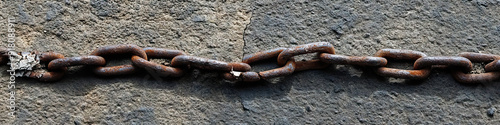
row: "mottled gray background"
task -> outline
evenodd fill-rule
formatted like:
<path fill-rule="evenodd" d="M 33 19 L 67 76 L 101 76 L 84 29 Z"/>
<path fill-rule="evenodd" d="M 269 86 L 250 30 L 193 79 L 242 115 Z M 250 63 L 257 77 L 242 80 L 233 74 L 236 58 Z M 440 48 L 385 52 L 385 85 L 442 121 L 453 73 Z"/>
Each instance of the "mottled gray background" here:
<path fill-rule="evenodd" d="M 219 0 L 118 1 L 104 0 L 60 0 L 50 2 L 36 1 L 2 1 L 0 15 L 2 46 L 7 45 L 7 18 L 13 15 L 16 19 L 16 50 L 21 51 L 55 51 L 70 57 L 90 54 L 96 48 L 108 45 L 123 44 L 135 44 L 142 47 L 156 47 L 182 50 L 192 55 L 224 61 L 240 61 L 243 55 L 278 47 L 290 47 L 306 43 L 325 41 L 333 44 L 338 55 L 373 55 L 378 49 L 386 48 L 419 50 L 430 56 L 454 56 L 461 52 L 475 52 L 500 54 L 500 0 L 442 0 L 438 1 L 422 0 L 399 0 L 389 1 L 355 0 L 334 1 L 322 0 L 261 0 L 253 1 Z M 329 69 L 298 72 L 286 77 L 255 83 L 234 84 L 223 81 L 216 72 L 200 70 L 189 70 L 182 78 L 165 78 L 158 80 L 145 72 L 119 77 L 98 77 L 83 67 L 72 67 L 63 80 L 53 83 L 44 83 L 30 78 L 18 78 L 16 82 L 16 118 L 7 117 L 8 93 L 7 83 L 9 76 L 6 72 L 1 73 L 0 122 L 6 124 L 153 124 L 173 123 L 200 124 L 237 124 L 241 123 L 258 124 L 500 124 L 499 116 L 489 117 L 486 112 L 490 109 L 500 108 L 500 81 L 474 86 L 464 86 L 454 81 L 449 72 L 444 70 L 433 71 L 430 77 L 421 83 L 406 82 L 402 80 L 377 76 L 371 69 L 340 65 Z M 275 67 L 272 62 L 254 68 L 258 70 Z M 122 61 L 111 61 L 110 65 L 128 63 L 128 56 Z M 9 67 L 1 65 L 0 70 L 5 71 Z M 401 64 L 403 68 L 411 66 Z"/>

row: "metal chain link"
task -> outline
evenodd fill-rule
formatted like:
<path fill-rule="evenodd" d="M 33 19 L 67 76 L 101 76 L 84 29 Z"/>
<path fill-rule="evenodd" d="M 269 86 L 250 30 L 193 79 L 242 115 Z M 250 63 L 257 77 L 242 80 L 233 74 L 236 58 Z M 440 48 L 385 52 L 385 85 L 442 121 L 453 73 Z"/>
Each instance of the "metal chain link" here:
<path fill-rule="evenodd" d="M 59 67 L 61 68 L 56 68 L 52 70 L 50 69 L 46 72 L 31 72 L 28 77 L 39 79 L 40 81 L 51 82 L 59 80 L 64 76 L 67 71 L 67 67 Z M 42 53 L 40 56 L 40 61 L 43 62 L 49 62 L 49 64 L 54 60 L 61 59 L 65 59 L 64 55 L 60 54 L 61 53 L 49 52 L 45 52 L 47 53 Z"/>
<path fill-rule="evenodd" d="M 63 77 L 70 66 L 82 65 L 92 67 L 97 75 L 108 76 L 131 74 L 137 71 L 137 69 L 144 69 L 151 73 L 163 77 L 179 77 L 183 75 L 185 69 L 194 68 L 217 71 L 221 72 L 224 79 L 235 81 L 253 82 L 278 77 L 289 75 L 295 72 L 314 69 L 323 69 L 331 65 L 351 65 L 368 67 L 372 67 L 376 69 L 376 73 L 382 76 L 409 79 L 424 79 L 428 77 L 432 69 L 439 67 L 449 67 L 452 71 L 452 75 L 458 82 L 466 84 L 475 84 L 489 82 L 496 80 L 500 78 L 500 55 L 473 53 L 468 52 L 462 53 L 457 56 L 444 56 L 430 57 L 420 51 L 392 49 L 383 49 L 378 51 L 372 56 L 353 56 L 335 55 L 335 50 L 332 44 L 325 42 L 316 42 L 297 46 L 290 48 L 277 48 L 247 55 L 243 57 L 242 62 L 226 62 L 193 56 L 188 55 L 182 51 L 158 48 L 142 48 L 136 45 L 117 45 L 102 47 L 97 49 L 87 56 L 73 57 L 65 57 L 61 54 L 53 52 L 40 53 L 40 61 L 47 63 L 47 72 L 30 72 L 28 77 L 39 79 L 41 81 L 53 82 L 59 80 Z M 123 54 L 131 54 L 131 60 L 132 64 L 108 67 L 104 67 L 106 64 L 106 60 L 103 56 L 114 56 Z M 277 65 L 282 67 L 259 72 L 251 71 L 250 64 L 272 58 L 276 58 Z M 386 67 L 388 63 L 387 58 L 398 60 L 414 61 L 413 69 L 399 69 Z M 308 53 L 317 53 L 315 60 L 301 61 L 295 61 L 294 56 Z M 484 66 L 485 73 L 475 74 L 469 74 L 473 69 L 473 63 L 488 63 Z M 0 48 L 0 64 L 5 64 L 9 58 L 7 49 Z M 152 58 L 163 59 L 171 59 L 171 65 L 163 65 L 148 61 Z"/>
<path fill-rule="evenodd" d="M 382 76 L 399 78 L 410 79 L 423 79 L 428 77 L 430 73 L 431 69 L 429 68 L 422 69 L 418 69 L 414 68 L 413 70 L 406 70 L 402 69 L 388 68 L 384 66 L 385 67 L 380 67 L 376 70 L 377 74 L 378 74 Z M 384 49 L 377 51 L 375 55 L 376 57 L 391 58 L 398 60 L 417 60 L 420 58 L 426 57 L 426 54 L 422 53 L 423 52 L 408 50 L 388 49 Z"/>

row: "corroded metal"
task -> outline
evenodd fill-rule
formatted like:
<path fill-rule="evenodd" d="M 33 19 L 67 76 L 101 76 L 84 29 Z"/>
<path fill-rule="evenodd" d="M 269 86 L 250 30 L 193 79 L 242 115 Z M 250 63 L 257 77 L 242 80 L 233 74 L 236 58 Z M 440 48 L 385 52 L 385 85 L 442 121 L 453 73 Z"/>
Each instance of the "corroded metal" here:
<path fill-rule="evenodd" d="M 485 66 L 485 70 L 486 72 L 495 71 L 500 71 L 500 59 L 498 59 L 489 63 Z"/>
<path fill-rule="evenodd" d="M 59 80 L 63 78 L 62 77 L 66 74 L 65 73 L 66 70 L 62 71 L 54 72 L 31 72 L 31 75 L 30 73 L 29 77 L 37 79 L 40 81 L 47 82 L 54 82 Z"/>
<path fill-rule="evenodd" d="M 389 77 L 401 78 L 408 79 L 423 79 L 427 77 L 430 73 L 430 68 L 424 69 L 412 70 L 408 70 L 391 68 L 383 67 L 379 67 L 376 71 L 378 75 Z M 407 50 L 389 49 L 381 49 L 373 56 L 378 57 L 391 58 L 399 60 L 416 60 L 422 57 L 423 57 L 427 56 L 423 53 L 418 51 Z"/>
<path fill-rule="evenodd" d="M 329 64 L 327 63 L 325 63 L 319 60 L 309 60 L 307 61 L 296 61 L 295 64 L 296 66 L 295 71 L 314 70 L 312 69 L 323 69 L 329 66 Z"/>
<path fill-rule="evenodd" d="M 269 50 L 263 51 L 248 55 L 244 56 L 242 62 L 245 63 L 249 64 L 254 62 L 259 61 L 276 57 L 284 50 L 287 48 L 285 48 L 279 47 L 281 48 L 277 48 Z"/>
<path fill-rule="evenodd" d="M 64 75 L 67 70 L 66 66 L 61 68 L 57 69 L 50 71 L 50 70 L 46 72 L 31 72 L 31 73 L 28 77 L 34 78 L 45 82 L 52 82 L 60 80 Z M 43 62 L 49 62 L 56 59 L 61 59 L 65 56 L 59 53 L 51 52 L 45 52 L 47 53 L 42 53 L 40 56 L 40 61 Z"/>
<path fill-rule="evenodd" d="M 443 65 L 456 67 L 460 67 L 461 70 L 465 72 L 469 72 L 472 71 L 472 63 L 469 59 L 462 57 L 446 57 L 442 56 L 440 57 L 423 57 L 416 60 L 414 64 L 414 69 L 418 69 L 429 68 L 434 65 Z"/>
<path fill-rule="evenodd" d="M 91 55 L 99 56 L 106 55 L 112 55 L 125 54 L 130 53 L 128 54 L 136 55 L 144 59 L 148 59 L 147 56 L 147 55 L 143 49 L 136 45 L 128 44 L 124 45 L 113 45 L 109 46 L 101 47 L 92 52 Z"/>
<path fill-rule="evenodd" d="M 138 56 L 133 56 L 132 59 L 132 61 L 136 66 L 144 68 L 144 69 L 152 71 L 158 75 L 164 77 L 170 76 L 174 77 L 178 77 L 182 76 L 183 72 L 181 68 L 175 68 L 168 66 L 161 65 L 144 59 Z"/>
<path fill-rule="evenodd" d="M 135 72 L 136 72 L 136 68 L 132 65 L 119 65 L 121 66 L 104 67 L 96 67 L 98 68 L 94 69 L 94 73 L 101 76 L 109 76 L 122 75 L 131 74 Z"/>
<path fill-rule="evenodd" d="M 391 58 L 399 60 L 416 60 L 419 58 L 424 57 L 427 55 L 423 53 L 418 51 L 409 50 L 391 49 L 383 49 L 378 51 L 377 51 L 375 55 L 373 56 L 378 57 L 380 57 Z"/>
<path fill-rule="evenodd" d="M 410 79 L 423 79 L 428 77 L 430 73 L 431 70 L 429 69 L 411 70 L 395 69 L 393 68 L 381 67 L 376 70 L 377 74 L 381 75 L 382 76 L 399 78 Z"/>
<path fill-rule="evenodd" d="M 251 82 L 255 82 L 261 80 L 261 77 L 260 77 L 258 72 L 248 71 L 246 72 L 241 72 L 240 76 L 235 76 L 234 74 L 230 73 L 224 73 L 223 76 L 224 79 L 234 81 L 240 81 Z"/>
<path fill-rule="evenodd" d="M 298 46 L 291 48 L 277 48 L 248 55 L 243 58 L 242 62 L 226 62 L 187 55 L 182 51 L 157 48 L 141 48 L 135 45 L 120 45 L 108 46 L 99 48 L 92 52 L 91 56 L 72 57 L 66 58 L 61 54 L 53 52 L 48 52 L 40 54 L 36 53 L 36 61 L 48 63 L 46 72 L 33 71 L 29 68 L 18 68 L 29 71 L 20 75 L 39 79 L 41 81 L 57 81 L 63 77 L 69 66 L 84 65 L 92 65 L 96 66 L 94 72 L 99 75 L 106 76 L 121 75 L 134 73 L 140 68 L 145 69 L 151 73 L 164 77 L 168 76 L 177 77 L 182 76 L 184 68 L 192 67 L 201 69 L 221 71 L 225 79 L 238 81 L 253 82 L 271 78 L 289 75 L 298 71 L 317 69 L 323 69 L 327 67 L 331 64 L 338 65 L 356 65 L 376 68 L 376 73 L 382 76 L 411 79 L 424 79 L 428 77 L 432 69 L 439 67 L 455 67 L 452 73 L 454 77 L 458 82 L 466 84 L 473 84 L 489 82 L 500 79 L 500 55 L 465 52 L 456 57 L 427 57 L 423 52 L 409 50 L 387 49 L 383 49 L 377 52 L 374 57 L 364 56 L 351 56 L 335 55 L 334 47 L 329 42 L 317 42 Z M 106 60 L 101 56 L 113 56 L 122 54 L 131 54 L 133 65 L 124 65 L 109 67 L 101 67 L 106 64 Z M 250 71 L 252 67 L 248 64 L 272 58 L 277 58 L 278 65 L 283 67 L 259 72 Z M 389 68 L 385 67 L 389 61 L 385 58 L 400 60 L 415 61 L 414 65 L 412 70 Z M 485 73 L 475 74 L 466 74 L 472 70 L 472 62 L 476 62 L 487 63 L 485 67 Z M 307 53 L 317 53 L 319 59 L 304 61 L 295 61 L 294 56 Z M 166 65 L 162 65 L 148 61 L 149 58 L 172 59 L 170 66 Z M 6 48 L 0 48 L 0 65 L 10 59 Z M 15 56 L 19 58 L 24 57 L 23 54 Z M 32 55 L 25 58 L 31 59 Z M 38 68 L 40 64 L 36 63 Z"/>
<path fill-rule="evenodd" d="M 179 55 L 185 55 L 187 54 L 183 52 L 178 50 L 171 50 L 169 49 L 157 48 L 148 47 L 143 49 L 145 52 L 148 58 L 172 58 Z M 145 57 L 144 59 L 146 59 Z"/>
<path fill-rule="evenodd" d="M 465 73 L 462 71 L 456 70 L 452 73 L 455 79 L 456 80 L 461 83 L 466 84 L 476 84 L 494 81 L 500 78 L 500 73 L 499 68 L 498 68 L 500 64 L 498 60 L 500 59 L 500 56 L 496 55 L 488 54 L 477 53 L 465 52 L 458 55 L 465 58 L 473 62 L 483 62 L 488 63 L 485 67 L 485 73 L 473 74 L 469 74 Z"/>
<path fill-rule="evenodd" d="M 145 51 L 143 49 L 136 45 L 127 44 L 125 45 L 115 45 L 103 47 L 101 47 L 92 52 L 91 55 L 99 56 L 106 55 L 111 55 L 130 54 L 135 55 L 147 60 L 147 55 Z M 95 68 L 94 72 L 99 75 L 106 76 L 118 75 L 129 74 L 134 73 L 136 70 L 134 66 L 132 65 L 122 65 L 118 66 L 106 67 L 102 67 L 100 66 Z"/>
<path fill-rule="evenodd" d="M 203 58 L 199 57 L 184 55 L 180 55 L 173 58 L 171 64 L 172 66 L 177 67 L 190 66 L 195 67 L 201 69 L 211 70 L 226 71 L 233 71 L 231 70 L 240 71 L 248 71 L 252 68 L 247 64 L 245 63 L 228 63 L 221 61 Z"/>
<path fill-rule="evenodd" d="M 499 55 L 487 54 L 480 53 L 466 52 L 462 52 L 464 53 L 460 53 L 459 56 L 464 57 L 468 59 L 472 62 L 488 62 L 492 61 L 496 59 L 500 59 L 500 56 Z"/>
<path fill-rule="evenodd" d="M 460 71 L 456 71 L 452 73 L 455 79 L 456 80 L 461 83 L 466 84 L 475 84 L 491 82 L 500 78 L 500 72 L 489 72 L 478 74 L 467 74 Z"/>
<path fill-rule="evenodd" d="M 239 80 L 247 82 L 253 82 L 258 81 L 262 79 L 267 79 L 288 75 L 292 73 L 296 70 L 296 65 L 292 58 L 292 61 L 289 61 L 290 64 L 288 64 L 282 67 L 274 69 L 258 72 L 249 71 L 240 73 L 238 72 L 225 73 L 224 72 L 223 77 L 228 80 L 238 81 Z M 286 49 L 287 48 L 275 48 L 277 49 L 273 49 L 259 52 L 248 55 L 244 57 L 242 62 L 248 64 L 272 58 L 276 58 L 282 51 Z M 315 62 L 300 62 L 302 70 L 309 69 L 318 68 L 318 64 L 322 63 L 317 61 L 313 61 Z M 323 64 L 327 66 L 329 65 Z M 320 67 L 323 68 L 325 67 Z"/>
<path fill-rule="evenodd" d="M 301 45 L 291 48 L 286 49 L 279 54 L 278 57 L 277 61 L 279 66 L 285 65 L 290 58 L 294 56 L 302 54 L 318 52 L 322 53 L 326 53 L 335 54 L 335 51 L 334 46 L 327 42 L 316 42 L 318 43 L 313 43 Z"/>
<path fill-rule="evenodd" d="M 380 57 L 376 57 L 358 56 L 347 56 L 330 54 L 326 53 L 322 53 L 320 56 L 321 61 L 337 65 L 337 64 L 344 65 L 350 65 L 369 66 L 383 66 L 387 65 L 387 60 L 384 58 Z"/>
<path fill-rule="evenodd" d="M 285 66 L 278 68 L 261 72 L 259 72 L 259 77 L 260 75 L 262 79 L 268 79 L 276 77 L 289 75 L 293 73 L 295 69 L 296 65 L 294 60 L 289 60 L 286 64 Z"/>
<path fill-rule="evenodd" d="M 48 65 L 48 69 L 50 70 L 54 70 L 59 69 L 70 66 L 83 65 L 97 65 L 95 66 L 105 65 L 106 62 L 104 58 L 99 56 L 82 56 L 78 57 L 73 57 L 61 58 L 50 61 L 50 62 Z"/>
<path fill-rule="evenodd" d="M 40 56 L 40 61 L 45 62 L 49 62 L 56 59 L 60 59 L 64 58 L 64 55 L 60 54 L 61 53 L 49 52 L 44 52 L 46 53 L 42 53 Z"/>
<path fill-rule="evenodd" d="M 132 63 L 137 66 L 143 68 L 147 70 L 151 73 L 156 73 L 152 75 L 158 75 L 162 77 L 166 77 L 170 76 L 174 77 L 178 77 L 182 76 L 183 72 L 182 68 L 177 68 L 158 64 L 153 62 L 151 62 L 138 56 L 133 56 L 132 59 Z M 149 58 L 155 58 L 170 59 L 180 55 L 184 55 L 187 54 L 183 52 L 178 50 L 174 50 L 158 48 L 153 48 L 149 47 L 143 49 Z"/>
<path fill-rule="evenodd" d="M 243 72 L 241 75 L 241 76 L 243 80 L 243 81 L 248 82 L 253 82 L 261 80 L 259 73 L 255 72 Z"/>

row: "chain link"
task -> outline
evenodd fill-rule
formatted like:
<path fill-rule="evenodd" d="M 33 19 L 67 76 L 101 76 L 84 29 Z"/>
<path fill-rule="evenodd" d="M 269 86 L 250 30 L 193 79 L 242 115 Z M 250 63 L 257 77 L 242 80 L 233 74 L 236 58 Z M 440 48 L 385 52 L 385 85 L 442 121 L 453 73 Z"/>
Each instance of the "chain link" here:
<path fill-rule="evenodd" d="M 368 66 L 383 66 L 387 65 L 387 61 L 385 58 L 379 57 L 372 57 L 362 56 L 364 57 L 358 56 L 347 56 L 330 54 L 326 53 L 322 53 L 320 56 L 321 61 L 326 62 L 332 64 L 349 65 Z"/>
<path fill-rule="evenodd" d="M 500 59 L 500 56 L 496 55 L 488 54 L 475 53 L 465 52 L 458 55 L 465 58 L 466 58 L 472 62 L 482 63 L 489 62 L 485 68 L 486 73 L 474 74 L 467 74 L 461 71 L 454 71 L 452 74 L 457 81 L 462 83 L 469 84 L 474 84 L 490 82 L 496 80 L 500 78 L 500 71 L 492 67 L 496 67 L 499 65 L 493 60 L 497 60 Z"/>
<path fill-rule="evenodd" d="M 401 78 L 408 79 L 423 79 L 428 77 L 430 73 L 431 69 L 429 68 L 408 70 L 391 68 L 383 67 L 379 67 L 376 71 L 379 75 L 389 77 Z M 377 57 L 392 58 L 398 60 L 417 60 L 420 58 L 426 57 L 427 56 L 423 53 L 418 51 L 407 50 L 387 49 L 383 49 L 376 52 L 375 56 Z"/>
<path fill-rule="evenodd" d="M 39 79 L 41 81 L 47 82 L 51 82 L 56 81 L 61 79 L 67 71 L 67 67 L 57 68 L 59 69 L 50 70 L 50 69 L 46 72 L 31 72 L 28 77 Z M 43 62 L 50 62 L 57 59 L 62 59 L 66 58 L 62 54 L 53 52 L 45 52 L 47 53 L 42 53 L 40 56 L 40 61 Z"/>
<path fill-rule="evenodd" d="M 78 57 L 74 57 L 60 58 L 52 60 L 48 65 L 48 70 L 55 70 L 65 68 L 69 66 L 86 65 L 95 65 L 100 66 L 105 65 L 106 62 L 104 58 L 99 56 L 82 56 Z"/>
<path fill-rule="evenodd" d="M 139 56 L 144 59 L 147 59 L 147 55 L 143 49 L 136 45 L 132 45 L 128 44 L 130 45 L 115 45 L 103 47 L 97 49 L 90 54 L 95 56 L 108 55 L 117 55 L 129 53 L 134 55 L 135 56 Z M 119 65 L 121 66 L 104 67 L 100 66 L 96 68 L 95 68 L 94 72 L 99 75 L 106 76 L 120 75 L 131 74 L 135 72 L 136 71 L 136 67 L 132 65 Z"/>
<path fill-rule="evenodd" d="M 91 66 L 97 75 L 106 76 L 111 76 L 135 73 L 138 69 L 144 69 L 150 73 L 156 75 L 163 77 L 179 77 L 183 75 L 185 69 L 194 68 L 218 71 L 223 73 L 223 78 L 228 80 L 252 82 L 289 75 L 295 72 L 314 69 L 323 69 L 331 65 L 350 65 L 370 67 L 375 67 L 376 73 L 382 76 L 409 79 L 424 79 L 428 77 L 432 69 L 443 67 L 451 68 L 453 77 L 459 82 L 466 84 L 474 84 L 490 82 L 500 78 L 500 55 L 465 52 L 455 56 L 444 56 L 430 57 L 423 53 L 418 51 L 393 49 L 383 49 L 378 51 L 372 56 L 353 56 L 335 55 L 335 49 L 329 42 L 319 42 L 301 45 L 290 48 L 276 48 L 247 55 L 243 57 L 242 62 L 226 62 L 188 55 L 182 51 L 158 48 L 142 48 L 136 45 L 117 45 L 102 47 L 95 50 L 89 56 L 71 57 L 66 58 L 61 54 L 53 52 L 47 52 L 39 55 L 41 62 L 47 63 L 47 72 L 30 72 L 28 77 L 39 79 L 41 81 L 53 82 L 61 79 L 67 71 L 68 67 L 80 65 Z M 114 56 L 123 54 L 130 54 L 132 64 L 108 67 L 104 67 L 107 61 L 103 56 Z M 272 58 L 276 59 L 277 66 L 282 67 L 259 72 L 251 71 L 250 64 Z M 413 69 L 399 69 L 386 67 L 388 63 L 388 58 L 398 60 L 414 61 Z M 294 60 L 294 56 L 308 53 L 317 53 L 315 60 L 299 61 Z M 473 63 L 486 63 L 484 69 L 486 73 L 474 74 L 469 74 L 473 69 Z M 0 48 L 0 64 L 4 64 L 9 58 L 7 49 Z M 164 59 L 171 59 L 171 65 L 163 65 L 147 60 L 151 58 Z"/>
<path fill-rule="evenodd" d="M 258 81 L 262 79 L 266 79 L 276 77 L 287 75 L 292 73 L 295 69 L 295 62 L 293 61 L 289 61 L 290 65 L 287 64 L 286 66 L 279 68 L 269 70 L 260 72 L 259 73 L 257 72 L 249 71 L 241 73 L 237 72 L 225 73 L 223 77 L 228 80 L 241 80 L 247 82 L 253 82 Z M 243 58 L 242 62 L 248 64 L 272 58 L 276 58 L 282 52 L 287 48 L 277 48 L 275 49 L 268 50 L 260 52 L 259 52 L 245 56 Z"/>
<path fill-rule="evenodd" d="M 132 59 L 132 63 L 137 66 L 145 69 L 151 73 L 154 73 L 162 77 L 167 77 L 171 76 L 174 77 L 178 77 L 182 76 L 183 72 L 182 68 L 177 68 L 158 64 L 153 62 L 151 62 L 138 56 L 133 55 Z M 176 56 L 181 55 L 185 55 L 187 54 L 181 51 L 157 48 L 144 48 L 143 50 L 145 51 L 146 55 L 150 58 L 166 58 L 170 59 L 175 57 Z"/>

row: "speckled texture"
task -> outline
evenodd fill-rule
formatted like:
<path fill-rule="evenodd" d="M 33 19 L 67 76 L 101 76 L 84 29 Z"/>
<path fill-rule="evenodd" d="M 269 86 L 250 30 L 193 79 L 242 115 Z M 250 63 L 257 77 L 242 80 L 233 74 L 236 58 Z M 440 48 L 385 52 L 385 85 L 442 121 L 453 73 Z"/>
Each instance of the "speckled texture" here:
<path fill-rule="evenodd" d="M 337 54 L 361 56 L 373 55 L 376 51 L 385 48 L 418 50 L 430 56 L 454 56 L 461 52 L 478 52 L 500 54 L 500 0 L 442 1 L 399 1 L 309 1 L 305 0 L 287 1 L 258 0 L 254 1 L 208 0 L 132 1 L 117 2 L 102 0 L 79 1 L 61 0 L 51 2 L 33 1 L 0 3 L 0 28 L 6 29 L 8 16 L 15 16 L 18 22 L 15 26 L 16 32 L 16 50 L 21 51 L 31 50 L 60 52 L 69 57 L 87 55 L 100 46 L 120 44 L 135 44 L 141 47 L 151 47 L 181 50 L 192 55 L 229 62 L 242 60 L 243 55 L 278 47 L 287 47 L 314 42 L 329 42 L 333 44 Z M 16 83 L 16 119 L 6 115 L 8 94 L 8 72 L 1 73 L 1 83 L 0 123 L 5 124 L 159 124 L 167 123 L 204 124 L 237 124 L 241 123 L 260 124 L 471 124 L 499 124 L 498 113 L 489 118 L 487 111 L 499 108 L 500 88 L 499 81 L 476 86 L 464 86 L 455 82 L 448 71 L 442 70 L 433 71 L 428 79 L 420 82 L 410 82 L 378 76 L 369 68 L 338 65 L 329 69 L 298 72 L 286 77 L 254 83 L 235 84 L 224 82 L 219 73 L 203 70 L 188 70 L 184 77 L 158 79 L 143 71 L 133 75 L 114 77 L 97 77 L 90 70 L 80 67 L 72 67 L 62 81 L 51 83 L 45 83 L 26 78 L 17 78 Z M 109 65 L 130 64 L 129 55 L 112 60 Z M 272 63 L 256 63 L 253 69 L 262 71 L 276 66 Z M 1 39 L 8 37 L 6 32 L 0 32 Z M 397 67 L 410 67 L 403 63 L 393 65 Z M 1 71 L 7 70 L 8 66 L 0 66 Z M 7 40 L 0 42 L 6 47 Z M 475 71 L 480 68 L 475 64 Z"/>

